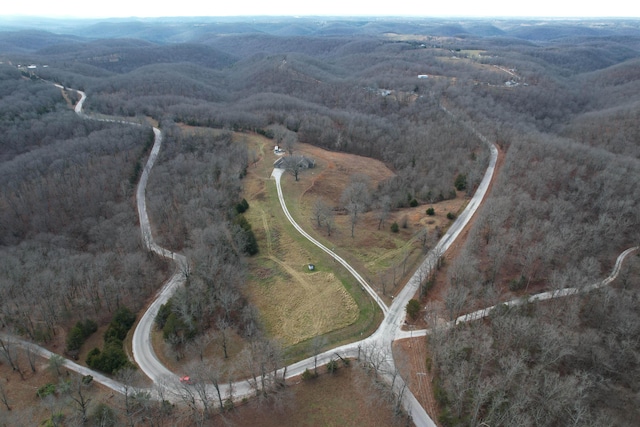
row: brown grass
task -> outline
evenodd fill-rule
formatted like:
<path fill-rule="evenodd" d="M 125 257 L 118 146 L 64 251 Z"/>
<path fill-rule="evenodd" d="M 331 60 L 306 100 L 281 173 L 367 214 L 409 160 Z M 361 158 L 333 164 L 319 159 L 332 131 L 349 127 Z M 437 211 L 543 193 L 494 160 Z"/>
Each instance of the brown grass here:
<path fill-rule="evenodd" d="M 402 340 L 394 343 L 394 354 L 407 362 L 399 365 L 403 378 L 406 378 L 410 388 L 418 400 L 434 419 L 438 413 L 438 408 L 434 398 L 432 386 L 433 375 L 427 368 L 428 349 L 424 337 Z M 457 240 L 443 256 L 443 267 L 437 271 L 434 277 L 434 286 L 421 301 L 422 310 L 417 321 L 411 323 L 415 330 L 435 326 L 426 324 L 424 307 L 428 305 L 430 309 L 440 313 L 444 313 L 444 305 L 443 298 L 448 288 L 447 270 L 452 261 L 457 257 L 468 238 L 470 230 L 475 220 L 475 215 L 463 230 Z M 505 152 L 499 148 L 498 157 L 494 178 L 489 187 L 488 194 L 490 193 L 501 168 L 504 164 Z M 502 296 L 505 300 L 510 295 L 507 288 Z M 436 318 L 436 322 L 445 322 L 449 319 Z M 413 298 L 419 298 L 418 294 Z"/>
<path fill-rule="evenodd" d="M 257 157 L 258 161 L 250 166 L 248 175 L 244 182 L 244 195 L 251 207 L 246 214 L 260 243 L 260 254 L 250 261 L 250 298 L 259 308 L 266 326 L 270 333 L 283 339 L 285 344 L 292 344 L 352 322 L 357 309 L 353 300 L 331 272 L 335 265 L 319 266 L 319 271 L 311 274 L 306 267 L 308 263 L 316 261 L 314 254 L 305 248 L 291 231 L 278 206 L 270 176 L 273 162 L 277 157 L 272 153 L 272 141 L 256 135 L 236 134 L 234 138 L 244 141 Z M 393 172 L 378 161 L 348 154 L 331 152 L 304 144 L 298 144 L 297 152 L 316 159 L 316 168 L 302 172 L 298 183 L 289 175 L 283 175 L 283 188 L 289 209 L 301 226 L 350 262 L 376 288 L 380 289 L 382 280 L 387 282 L 387 297 L 399 290 L 423 256 L 422 250 L 414 235 L 425 226 L 433 236 L 436 226 L 444 231 L 451 223 L 445 218 L 448 212 L 459 213 L 467 203 L 462 193 L 453 200 L 394 211 L 381 230 L 377 230 L 378 223 L 374 212 L 368 212 L 356 226 L 355 237 L 351 239 L 348 218 L 344 215 L 336 215 L 336 230 L 329 239 L 322 230 L 316 230 L 311 214 L 314 201 L 320 197 L 337 207 L 342 192 L 348 183 L 350 175 L 357 172 L 369 176 L 373 188 L 378 183 L 393 176 Z M 432 415 L 436 409 L 428 377 L 417 374 L 425 372 L 424 338 L 420 344 L 407 349 L 406 343 L 399 346 L 411 361 L 410 387 Z M 249 412 L 236 419 L 246 419 L 248 423 L 239 425 L 272 425 L 258 415 L 251 416 Z M 408 226 L 396 234 L 389 231 L 389 225 L 394 221 L 401 223 L 406 215 Z M 426 207 L 434 207 L 436 215 L 429 218 L 425 213 Z M 436 298 L 443 288 L 437 285 L 432 295 Z M 396 277 L 396 286 L 390 286 L 394 269 Z M 331 402 L 323 402 L 320 408 L 331 408 Z M 456 248 L 452 248 L 445 257 L 454 256 Z M 287 425 L 319 425 L 286 422 Z M 296 396 L 296 406 L 300 406 L 300 398 Z M 322 421 L 321 425 L 339 425 Z M 341 425 L 375 425 L 370 423 Z"/>
<path fill-rule="evenodd" d="M 249 300 L 259 308 L 263 322 L 270 335 L 278 338 L 286 348 L 319 335 L 343 328 L 355 322 L 358 317 L 358 306 L 341 282 L 332 272 L 319 267 L 318 271 L 309 272 L 307 264 L 317 262 L 316 257 L 308 248 L 308 244 L 302 244 L 296 231 L 291 229 L 279 206 L 274 189 L 275 183 L 267 179 L 273 169 L 272 163 L 275 158 L 265 138 L 245 136 L 247 142 L 256 153 L 261 153 L 264 157 L 250 169 L 245 181 L 244 195 L 251 207 L 245 214 L 252 226 L 260 246 L 260 253 L 250 260 Z"/>
<path fill-rule="evenodd" d="M 407 384 L 414 395 L 421 405 L 432 418 L 434 421 L 438 412 L 438 406 L 434 397 L 432 390 L 433 375 L 427 361 L 429 356 L 425 337 L 406 339 L 395 341 L 393 345 L 393 353 L 399 370 L 402 377 L 406 379 Z"/>
<path fill-rule="evenodd" d="M 272 148 L 266 138 L 250 134 L 233 134 L 236 142 L 245 143 L 250 151 L 255 153 L 256 162 L 251 164 L 245 179 L 243 196 L 249 201 L 250 209 L 245 213 L 259 242 L 260 253 L 249 260 L 249 279 L 247 285 L 247 298 L 259 309 L 261 320 L 270 336 L 279 339 L 285 348 L 301 343 L 315 336 L 341 330 L 358 321 L 359 307 L 342 282 L 330 269 L 320 267 L 314 272 L 308 272 L 307 265 L 311 262 L 316 262 L 317 258 L 309 249 L 309 244 L 291 228 L 281 211 L 275 190 L 275 185 L 270 176 L 273 169 Z M 178 360 L 158 334 L 154 334 L 153 344 L 157 355 L 170 370 L 180 373 L 194 356 L 187 354 L 186 359 Z M 206 358 L 219 358 L 220 346 L 213 342 L 204 353 Z M 243 346 L 242 339 L 236 335 L 232 339 L 233 348 L 230 353 L 239 352 Z M 216 133 L 221 131 L 208 129 L 195 129 L 183 126 L 185 130 Z"/>
<path fill-rule="evenodd" d="M 436 229 L 445 230 L 452 222 L 446 218 L 448 212 L 459 213 L 467 203 L 463 193 L 459 193 L 456 199 L 393 211 L 379 231 L 375 211 L 368 212 L 358 221 L 353 239 L 350 232 L 349 218 L 338 210 L 335 219 L 335 229 L 329 238 L 323 228 L 318 229 L 313 218 L 313 205 L 318 198 L 335 207 L 339 207 L 341 194 L 354 173 L 368 175 L 372 190 L 381 182 L 392 177 L 394 173 L 378 160 L 348 154 L 328 151 L 306 144 L 299 143 L 295 151 L 316 160 L 316 168 L 301 172 L 297 182 L 288 174 L 283 175 L 282 184 L 289 210 L 304 229 L 350 262 L 382 296 L 390 304 L 392 295 L 399 291 L 424 255 L 424 250 L 415 235 L 425 227 L 431 235 L 431 245 L 435 242 Z M 312 253 L 302 247 L 295 231 L 291 235 L 287 230 L 279 209 L 274 203 L 275 194 L 269 181 L 273 161 L 279 157 L 272 153 L 273 142 L 259 135 L 238 135 L 261 159 L 249 169 L 244 194 L 252 206 L 247 215 L 261 244 L 261 255 L 251 261 L 252 281 L 251 299 L 259 307 L 268 330 L 283 339 L 285 345 L 303 341 L 315 334 L 337 328 L 354 320 L 353 314 L 339 317 L 345 308 L 355 307 L 344 292 L 330 286 L 323 285 L 321 290 L 311 284 L 319 279 L 306 271 L 306 265 L 317 261 Z M 408 225 L 397 233 L 390 232 L 389 227 L 394 222 Z M 426 216 L 426 207 L 434 207 L 436 215 Z M 331 323 L 318 318 L 326 313 Z M 308 309 L 313 310 L 313 316 L 309 316 Z M 326 266 L 329 271 L 336 266 Z M 314 301 L 305 301 L 306 296 Z"/>
<path fill-rule="evenodd" d="M 322 374 L 318 378 L 304 382 L 297 378 L 291 380 L 288 387 L 268 402 L 252 400 L 235 408 L 223 416 L 217 415 L 208 421 L 213 426 L 228 422 L 235 426 L 328 426 L 389 426 L 404 425 L 394 416 L 390 407 L 373 387 L 371 379 L 356 366 L 347 368 L 341 367 L 336 374 Z M 26 359 L 20 357 L 19 362 L 23 372 L 24 380 L 5 363 L 0 363 L 0 382 L 6 391 L 11 412 L 0 402 L 0 425 L 15 426 L 39 426 L 54 413 L 62 412 L 65 417 L 62 425 L 81 425 L 72 419 L 78 414 L 76 408 L 70 398 L 60 395 L 44 400 L 36 397 L 36 389 L 48 383 L 57 384 L 61 381 L 72 378 L 75 374 L 64 371 L 58 379 L 47 370 L 47 361 L 39 358 L 36 373 L 31 373 Z M 117 425 L 124 425 L 127 421 L 124 415 L 124 400 L 122 396 L 93 382 L 87 390 L 90 400 L 88 412 L 90 416 L 99 403 L 104 403 L 113 409 L 118 417 Z M 171 426 L 193 426 L 188 409 L 176 405 L 172 414 L 156 425 Z"/>
<path fill-rule="evenodd" d="M 317 378 L 305 381 L 296 380 L 296 384 L 290 387 L 286 396 L 280 396 L 277 402 L 262 402 L 252 401 L 245 405 L 236 408 L 225 416 L 226 420 L 236 427 L 249 426 L 271 427 L 290 426 L 331 426 L 340 427 L 355 426 L 380 427 L 407 426 L 398 418 L 394 417 L 389 404 L 381 399 L 377 391 L 373 391 L 372 380 L 356 366 L 346 368 L 342 367 L 334 374 L 322 374 Z"/>
<path fill-rule="evenodd" d="M 77 415 L 77 409 L 67 396 L 56 394 L 47 399 L 41 399 L 36 394 L 38 388 L 48 383 L 57 384 L 74 378 L 77 375 L 62 368 L 60 378 L 48 371 L 48 360 L 37 358 L 36 373 L 31 372 L 27 358 L 20 348 L 18 362 L 24 377 L 23 380 L 18 372 L 12 370 L 7 363 L 0 363 L 0 381 L 6 392 L 11 411 L 8 411 L 4 404 L 0 403 L 0 425 L 15 426 L 35 426 L 50 418 L 53 412 L 62 412 L 67 420 L 64 425 L 71 425 L 70 418 Z M 114 396 L 113 392 L 97 383 L 92 383 L 86 390 L 91 402 L 89 408 L 89 413 L 99 403 L 104 403 L 112 407 L 119 405 L 118 397 Z"/>
<path fill-rule="evenodd" d="M 413 208 L 393 210 L 379 231 L 375 210 L 368 212 L 359 219 L 352 239 L 350 220 L 348 216 L 339 210 L 341 195 L 355 172 L 369 177 L 372 190 L 381 182 L 392 177 L 394 173 L 380 161 L 350 154 L 332 152 L 305 144 L 299 144 L 298 152 L 316 160 L 316 168 L 302 172 L 298 182 L 288 175 L 283 176 L 283 189 L 287 201 L 297 200 L 297 204 L 289 201 L 289 210 L 304 229 L 348 261 L 389 304 L 390 297 L 400 290 L 424 254 L 420 242 L 416 240 L 416 234 L 426 227 L 433 239 L 437 229 L 444 230 L 452 223 L 445 217 L 448 212 L 458 213 L 467 203 L 461 191 L 455 199 L 433 204 L 426 204 Z M 318 229 L 313 217 L 313 208 L 315 201 L 320 198 L 337 209 L 335 219 L 336 226 L 330 237 L 323 228 Z M 401 225 L 406 221 L 407 226 L 396 233 L 390 232 L 390 226 L 394 221 Z M 425 212 L 428 207 L 433 207 L 437 215 L 427 216 Z"/>

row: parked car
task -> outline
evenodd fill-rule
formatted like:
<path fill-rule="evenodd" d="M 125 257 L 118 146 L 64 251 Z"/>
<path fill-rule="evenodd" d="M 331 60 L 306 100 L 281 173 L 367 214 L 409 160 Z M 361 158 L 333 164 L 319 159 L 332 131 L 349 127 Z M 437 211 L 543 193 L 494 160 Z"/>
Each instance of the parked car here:
<path fill-rule="evenodd" d="M 193 378 L 192 380 L 189 376 L 183 376 L 179 379 L 181 383 L 186 384 L 190 384 L 188 385 L 194 384 Z"/>

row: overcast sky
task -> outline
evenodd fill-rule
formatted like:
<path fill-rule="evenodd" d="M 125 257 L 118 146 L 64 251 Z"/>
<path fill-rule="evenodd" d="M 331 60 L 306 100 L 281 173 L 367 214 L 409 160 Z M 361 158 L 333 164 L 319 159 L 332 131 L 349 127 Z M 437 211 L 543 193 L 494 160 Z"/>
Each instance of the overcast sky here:
<path fill-rule="evenodd" d="M 367 1 L 331 0 L 239 0 L 179 0 L 175 1 L 121 0 L 99 1 L 83 0 L 6 0 L 0 9 L 0 15 L 19 15 L 53 17 L 86 17 L 90 18 L 125 17 L 196 16 L 219 16 L 260 15 L 285 16 L 308 15 L 335 16 L 406 16 L 429 17 L 585 17 L 640 17 L 640 3 L 636 0 L 582 1 L 550 0 L 523 1 L 487 0 L 442 0 L 438 1 L 418 0 Z"/>

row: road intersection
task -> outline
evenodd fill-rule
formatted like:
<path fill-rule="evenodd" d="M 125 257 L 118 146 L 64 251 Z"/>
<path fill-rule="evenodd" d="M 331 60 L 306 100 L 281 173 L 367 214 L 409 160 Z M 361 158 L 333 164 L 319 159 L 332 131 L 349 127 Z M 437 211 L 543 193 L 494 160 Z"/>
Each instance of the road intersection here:
<path fill-rule="evenodd" d="M 387 306 L 361 275 L 343 259 L 311 236 L 300 227 L 288 211 L 281 188 L 282 169 L 274 169 L 272 175 L 276 184 L 280 203 L 285 215 L 298 232 L 345 267 L 376 302 L 384 314 L 384 318 L 377 330 L 370 336 L 362 340 L 334 348 L 323 353 L 297 362 L 278 371 L 279 376 L 285 373 L 287 378 L 298 376 L 308 369 L 325 364 L 337 358 L 354 358 L 369 354 L 382 355 L 378 373 L 386 378 L 417 426 L 435 427 L 436 425 L 398 374 L 390 347 L 395 340 L 426 335 L 428 330 L 403 331 L 406 304 L 416 294 L 421 283 L 435 267 L 439 259 L 455 241 L 485 198 L 495 171 L 498 153 L 496 146 L 479 133 L 473 130 L 491 151 L 489 165 L 481 182 L 464 210 L 438 243 L 426 256 L 424 260 L 391 305 Z M 161 247 L 155 243 L 146 209 L 146 185 L 162 144 L 162 131 L 154 127 L 155 140 L 136 191 L 137 206 L 143 243 L 152 252 L 174 261 L 176 267 L 174 273 L 158 292 L 143 314 L 134 331 L 132 347 L 133 357 L 140 369 L 158 386 L 164 387 L 163 397 L 174 393 L 177 397 L 184 386 L 180 384 L 179 376 L 166 368 L 155 354 L 151 342 L 151 332 L 160 306 L 168 301 L 178 287 L 183 286 L 189 267 L 188 260 L 184 256 Z M 528 297 L 528 301 L 540 301 L 574 294 L 581 291 L 588 291 L 607 285 L 614 280 L 625 257 L 639 248 L 635 247 L 622 252 L 610 276 L 602 281 L 583 288 L 572 288 L 542 293 Z M 120 393 L 127 392 L 121 383 L 68 360 L 64 366 L 84 375 L 92 375 L 96 381 Z M 256 391 L 244 380 L 221 386 L 221 392 L 230 396 L 232 388 L 234 400 L 252 396 Z M 82 110 L 87 95 L 77 90 L 81 98 L 73 110 L 83 118 L 140 126 L 140 124 L 123 120 L 88 117 Z M 497 306 L 488 308 L 464 315 L 444 326 L 448 327 L 485 317 Z M 16 344 L 33 348 L 43 357 L 48 358 L 54 354 L 47 350 L 6 334 L 0 333 L 0 338 L 12 340 Z M 521 304 L 523 299 L 503 303 L 509 306 Z M 155 397 L 155 390 L 150 390 L 151 395 Z"/>

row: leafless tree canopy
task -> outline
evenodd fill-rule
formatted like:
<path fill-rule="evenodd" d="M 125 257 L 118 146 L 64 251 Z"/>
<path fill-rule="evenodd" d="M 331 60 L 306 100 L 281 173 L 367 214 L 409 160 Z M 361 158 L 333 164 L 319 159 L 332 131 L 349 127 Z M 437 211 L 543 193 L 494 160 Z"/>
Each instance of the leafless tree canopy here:
<path fill-rule="evenodd" d="M 257 395 L 279 386 L 275 366 L 282 363 L 282 351 L 263 333 L 256 310 L 245 299 L 247 228 L 235 215 L 248 166 L 259 159 L 229 132 L 261 133 L 296 157 L 299 143 L 380 159 L 395 173 L 375 188 L 355 174 L 340 200 L 320 201 L 314 208 L 314 225 L 331 235 L 334 209 L 344 209 L 350 215 L 352 236 L 358 232 L 363 211 L 374 208 L 380 229 L 391 212 L 415 202 L 429 205 L 455 197 L 455 177 L 466 175 L 467 193 L 473 192 L 485 173 L 489 157 L 482 135 L 501 148 L 501 170 L 456 259 L 448 267 L 442 312 L 430 315 L 451 319 L 479 305 L 492 305 L 503 292 L 523 293 L 588 285 L 605 277 L 619 252 L 640 242 L 639 27 L 637 20 L 527 22 L 450 20 L 346 20 L 339 23 L 303 18 L 292 21 L 145 23 L 148 32 L 128 23 L 109 25 L 114 38 L 94 39 L 69 23 L 64 35 L 53 32 L 0 32 L 0 247 L 0 327 L 45 342 L 91 313 L 104 326 L 122 304 L 138 312 L 168 274 L 168 264 L 143 250 L 133 193 L 153 140 L 150 127 L 81 119 L 70 108 L 79 95 L 53 86 L 51 82 L 87 91 L 87 112 L 158 123 L 166 138 L 147 190 L 147 207 L 159 244 L 188 255 L 187 286 L 176 294 L 167 310 L 168 339 L 179 351 L 201 352 L 212 333 L 227 357 L 226 337 L 235 332 L 250 344 L 243 357 Z M 632 257 L 613 289 L 562 302 L 498 312 L 485 322 L 433 333 L 430 339 L 443 425 L 631 425 L 638 415 L 638 257 Z M 128 423 L 147 422 L 153 405 L 140 397 L 123 412 Z M 17 359 L 11 341 L 0 343 L 2 361 L 23 375 L 33 359 Z M 5 383 L 0 381 L 2 409 L 14 405 Z M 60 400 L 46 399 L 41 404 L 59 413 Z M 80 420 L 88 407 L 77 389 Z M 209 420 L 199 406 L 193 415 L 201 424 Z M 220 407 L 220 396 L 208 396 L 215 405 Z M 371 354 L 368 366 L 380 365 Z M 216 127 L 216 134 L 198 131 Z"/>

